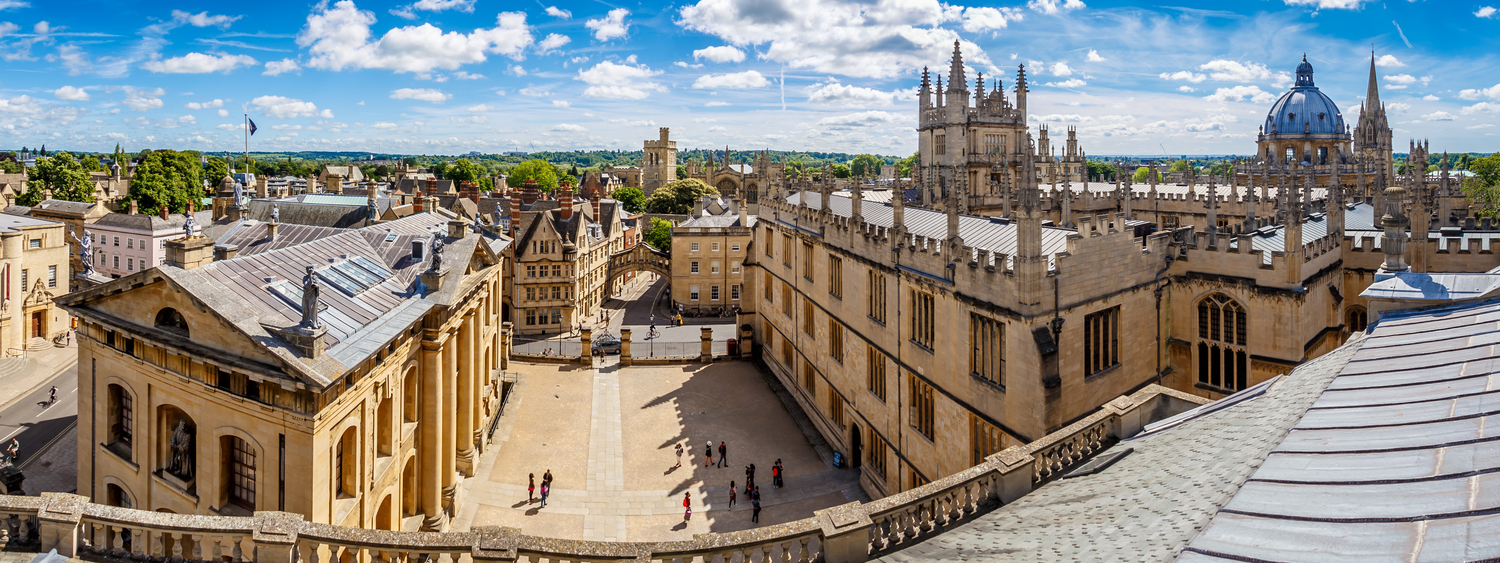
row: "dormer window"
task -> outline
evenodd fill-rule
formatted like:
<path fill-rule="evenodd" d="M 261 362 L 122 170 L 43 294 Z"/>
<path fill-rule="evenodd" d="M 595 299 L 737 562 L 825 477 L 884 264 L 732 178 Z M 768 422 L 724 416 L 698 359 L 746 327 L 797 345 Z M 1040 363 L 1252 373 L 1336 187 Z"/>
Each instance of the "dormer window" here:
<path fill-rule="evenodd" d="M 1294 120 L 1295 118 L 1295 114 L 1296 113 L 1292 112 L 1288 114 L 1288 119 L 1290 120 Z"/>
<path fill-rule="evenodd" d="M 1326 114 L 1324 113 L 1320 113 L 1318 114 L 1318 118 L 1321 122 L 1324 119 Z"/>

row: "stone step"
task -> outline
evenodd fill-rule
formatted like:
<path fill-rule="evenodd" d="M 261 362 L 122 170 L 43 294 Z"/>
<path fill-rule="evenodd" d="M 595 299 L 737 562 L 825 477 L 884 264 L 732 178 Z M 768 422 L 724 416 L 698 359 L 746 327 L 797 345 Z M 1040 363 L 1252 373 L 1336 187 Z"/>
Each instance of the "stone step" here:
<path fill-rule="evenodd" d="M 32 351 L 39 351 L 54 348 L 55 346 L 49 339 L 41 337 L 30 338 L 27 346 L 27 350 Z"/>

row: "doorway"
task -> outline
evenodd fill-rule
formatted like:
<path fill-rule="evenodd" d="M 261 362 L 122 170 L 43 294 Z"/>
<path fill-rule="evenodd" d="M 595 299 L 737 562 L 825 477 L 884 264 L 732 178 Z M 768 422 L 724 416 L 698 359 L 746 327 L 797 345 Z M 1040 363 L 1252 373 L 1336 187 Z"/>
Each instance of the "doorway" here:
<path fill-rule="evenodd" d="M 43 311 L 34 311 L 31 316 L 31 325 L 32 323 L 31 338 L 43 337 Z"/>
<path fill-rule="evenodd" d="M 862 453 L 862 444 L 860 428 L 857 424 L 851 425 L 851 445 L 850 468 L 857 469 L 861 467 Z"/>

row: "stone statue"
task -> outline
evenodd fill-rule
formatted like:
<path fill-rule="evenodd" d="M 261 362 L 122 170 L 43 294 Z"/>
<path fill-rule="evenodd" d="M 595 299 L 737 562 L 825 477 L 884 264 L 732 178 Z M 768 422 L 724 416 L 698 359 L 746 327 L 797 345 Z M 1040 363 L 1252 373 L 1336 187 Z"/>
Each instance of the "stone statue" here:
<path fill-rule="evenodd" d="M 306 267 L 306 274 L 303 280 L 302 317 L 300 327 L 312 329 L 320 328 L 318 317 L 318 299 L 320 290 L 314 272 L 314 267 L 310 265 Z"/>
<path fill-rule="evenodd" d="M 442 241 L 442 236 L 438 234 L 434 234 L 431 246 L 431 251 L 432 261 L 430 271 L 440 271 L 442 263 L 442 254 L 444 245 Z"/>
<path fill-rule="evenodd" d="M 234 206 L 242 206 L 244 202 L 243 184 L 236 182 L 233 187 L 234 195 Z"/>
<path fill-rule="evenodd" d="M 179 420 L 177 425 L 173 432 L 169 442 L 171 458 L 166 471 L 186 481 L 193 479 L 194 472 L 193 437 L 191 432 L 187 429 L 185 420 Z"/>
<path fill-rule="evenodd" d="M 378 215 L 377 201 L 374 199 L 370 199 L 368 202 L 368 220 L 372 222 L 378 219 Z"/>
<path fill-rule="evenodd" d="M 273 208 L 271 212 L 271 222 L 275 223 L 279 222 L 279 204 L 273 202 Z"/>
<path fill-rule="evenodd" d="M 192 238 L 196 236 L 196 223 L 193 203 L 189 201 L 183 227 L 187 238 Z"/>
<path fill-rule="evenodd" d="M 79 242 L 80 246 L 80 251 L 79 256 L 84 268 L 84 275 L 90 275 L 94 274 L 92 255 L 92 235 L 85 229 L 85 236 L 81 238 L 77 237 L 76 233 L 70 233 L 74 240 Z"/>

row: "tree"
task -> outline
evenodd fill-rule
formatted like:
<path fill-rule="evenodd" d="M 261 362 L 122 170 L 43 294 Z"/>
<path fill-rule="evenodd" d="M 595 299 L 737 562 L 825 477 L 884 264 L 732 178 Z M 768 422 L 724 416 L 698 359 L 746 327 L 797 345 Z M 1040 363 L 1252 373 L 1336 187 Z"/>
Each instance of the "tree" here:
<path fill-rule="evenodd" d="M 897 176 L 904 178 L 908 178 L 912 176 L 915 167 L 921 154 L 917 152 L 906 158 L 902 159 L 897 162 Z"/>
<path fill-rule="evenodd" d="M 849 178 L 851 174 L 850 166 L 844 164 L 836 163 L 831 165 L 832 174 L 836 178 Z"/>
<path fill-rule="evenodd" d="M 216 183 L 228 175 L 228 164 L 223 160 L 217 157 L 209 157 L 203 177 L 211 183 Z"/>
<path fill-rule="evenodd" d="M 645 243 L 659 250 L 670 251 L 671 245 L 671 234 L 672 226 L 670 222 L 653 216 L 650 220 L 650 229 L 644 234 L 643 239 Z"/>
<path fill-rule="evenodd" d="M 645 203 L 645 209 L 651 213 L 672 214 L 692 214 L 695 202 L 705 195 L 719 196 L 718 190 L 697 179 L 680 179 L 658 187 Z"/>
<path fill-rule="evenodd" d="M 1150 168 L 1143 166 L 1137 168 L 1133 175 L 1133 183 L 1147 183 L 1150 175 Z M 1157 181 L 1159 182 L 1161 178 L 1161 174 L 1159 170 L 1156 175 Z"/>
<path fill-rule="evenodd" d="M 883 159 L 871 154 L 859 154 L 851 162 L 849 167 L 853 176 L 863 178 L 874 178 L 879 176 L 882 167 L 885 163 Z"/>
<path fill-rule="evenodd" d="M 531 180 L 536 182 L 541 190 L 545 192 L 550 192 L 558 186 L 558 176 L 553 166 L 544 160 L 538 159 L 531 159 L 512 168 L 507 178 L 507 185 L 513 188 L 521 187 L 526 181 Z"/>
<path fill-rule="evenodd" d="M 677 178 L 687 178 L 687 166 L 684 164 L 679 164 L 677 167 Z"/>
<path fill-rule="evenodd" d="M 1091 161 L 1086 161 L 1088 173 L 1088 179 L 1098 181 L 1113 182 L 1115 178 L 1115 171 L 1114 166 L 1108 163 Z"/>
<path fill-rule="evenodd" d="M 24 166 L 20 163 L 14 160 L 0 160 L 0 172 L 8 174 L 21 174 L 24 170 Z"/>
<path fill-rule="evenodd" d="M 444 177 L 455 182 L 474 182 L 479 178 L 485 175 L 485 171 L 483 167 L 470 161 L 465 158 L 460 158 L 453 164 L 447 167 L 444 174 Z"/>
<path fill-rule="evenodd" d="M 402 160 L 403 164 L 411 167 L 415 167 L 419 164 L 415 157 L 404 157 Z"/>
<path fill-rule="evenodd" d="M 87 156 L 80 160 L 80 166 L 87 172 L 105 171 L 106 169 L 95 156 Z"/>
<path fill-rule="evenodd" d="M 30 172 L 28 180 L 28 190 L 17 198 L 17 204 L 25 206 L 33 206 L 43 201 L 43 188 L 50 190 L 52 199 L 89 203 L 93 203 L 95 187 L 91 181 L 89 175 L 73 155 L 67 152 L 58 152 L 54 156 L 37 158 L 35 166 Z"/>
<path fill-rule="evenodd" d="M 611 195 L 612 198 L 621 202 L 627 212 L 634 213 L 639 213 L 644 209 L 646 201 L 646 197 L 641 189 L 633 187 L 622 187 L 615 190 Z"/>
<path fill-rule="evenodd" d="M 1176 160 L 1171 162 L 1168 172 L 1177 172 L 1186 171 L 1189 166 L 1189 162 L 1186 160 Z"/>
<path fill-rule="evenodd" d="M 440 161 L 435 163 L 430 167 L 432 172 L 439 177 L 446 179 L 453 179 L 448 177 L 447 173 L 450 166 L 446 161 Z"/>
<path fill-rule="evenodd" d="M 1493 217 L 1500 215 L 1500 152 L 1486 156 L 1472 159 L 1469 163 L 1469 170 L 1473 175 L 1465 179 L 1462 188 L 1465 195 L 1475 204 L 1479 207 L 1477 215 Z"/>
<path fill-rule="evenodd" d="M 787 177 L 791 179 L 799 179 L 807 175 L 807 166 L 802 160 L 795 160 L 794 161 L 788 162 L 785 169 Z"/>
<path fill-rule="evenodd" d="M 391 175 L 392 171 L 390 166 L 382 164 L 375 167 L 373 171 L 375 177 L 379 178 L 383 178 Z"/>
<path fill-rule="evenodd" d="M 130 200 L 137 201 L 139 209 L 155 211 L 165 204 L 172 213 L 184 213 L 189 201 L 199 201 L 205 196 L 202 184 L 201 168 L 198 161 L 189 154 L 168 150 L 159 150 L 149 154 L 139 162 L 125 204 Z"/>

